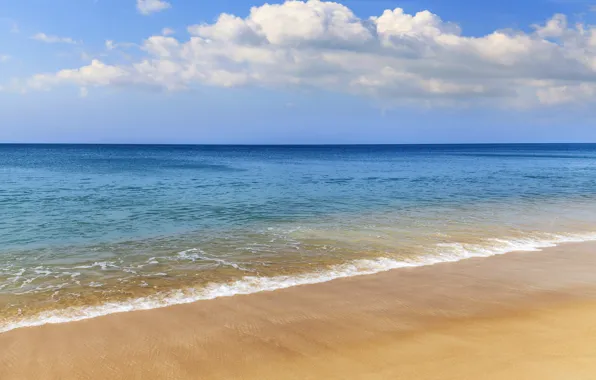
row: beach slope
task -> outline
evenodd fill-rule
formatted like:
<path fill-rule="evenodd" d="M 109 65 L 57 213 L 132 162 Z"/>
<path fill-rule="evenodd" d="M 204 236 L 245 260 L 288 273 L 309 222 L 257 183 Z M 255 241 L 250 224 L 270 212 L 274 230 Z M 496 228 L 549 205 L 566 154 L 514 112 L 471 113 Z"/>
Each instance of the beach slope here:
<path fill-rule="evenodd" d="M 153 310 L 116 314 L 84 321 L 14 330 L 0 335 L 0 379 L 389 379 L 596 379 L 596 261 L 596 243 L 567 244 L 537 252 L 523 252 L 416 268 L 400 269 L 374 275 L 350 278 L 270 292 L 205 301 Z"/>

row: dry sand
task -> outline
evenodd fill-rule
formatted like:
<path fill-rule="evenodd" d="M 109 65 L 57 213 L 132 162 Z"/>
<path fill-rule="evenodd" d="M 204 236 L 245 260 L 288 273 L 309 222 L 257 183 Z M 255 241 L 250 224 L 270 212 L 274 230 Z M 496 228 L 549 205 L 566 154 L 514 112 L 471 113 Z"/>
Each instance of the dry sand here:
<path fill-rule="evenodd" d="M 270 292 L 205 301 L 155 310 L 116 314 L 85 321 L 15 330 L 0 335 L 0 379 L 397 379 L 596 379 L 596 243 L 566 244 L 539 252 L 517 253 L 418 268 L 405 269 Z"/>

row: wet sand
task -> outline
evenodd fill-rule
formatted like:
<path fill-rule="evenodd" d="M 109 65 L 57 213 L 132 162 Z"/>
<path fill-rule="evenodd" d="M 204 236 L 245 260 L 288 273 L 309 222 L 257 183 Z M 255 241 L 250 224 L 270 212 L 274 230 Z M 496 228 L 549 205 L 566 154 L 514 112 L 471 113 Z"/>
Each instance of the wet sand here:
<path fill-rule="evenodd" d="M 595 379 L 596 373 L 596 243 L 565 244 L 540 252 L 518 253 L 417 268 L 405 269 L 270 292 L 205 301 L 155 310 L 116 314 L 84 321 L 15 330 L 0 335 L 0 379 L 407 379 Z"/>

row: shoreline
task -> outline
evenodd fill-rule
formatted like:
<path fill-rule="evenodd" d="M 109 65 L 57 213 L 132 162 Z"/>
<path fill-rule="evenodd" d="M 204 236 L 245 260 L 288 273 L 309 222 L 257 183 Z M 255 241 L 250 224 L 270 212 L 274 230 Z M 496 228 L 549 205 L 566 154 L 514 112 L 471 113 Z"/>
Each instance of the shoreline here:
<path fill-rule="evenodd" d="M 596 241 L 596 235 L 586 233 L 571 235 L 554 235 L 549 239 L 537 240 L 503 241 L 504 247 L 467 249 L 456 255 L 430 255 L 419 260 L 402 260 L 385 257 L 358 259 L 335 265 L 318 272 L 276 276 L 271 277 L 247 276 L 229 283 L 211 283 L 199 288 L 191 287 L 162 292 L 145 297 L 96 305 L 52 310 L 47 310 L 41 314 L 20 319 L 8 320 L 0 326 L 0 334 L 18 329 L 42 326 L 48 324 L 56 324 L 69 323 L 106 316 L 113 314 L 151 310 L 234 296 L 281 290 L 299 286 L 319 284 L 340 279 L 372 275 L 398 269 L 413 268 L 454 263 L 475 258 L 488 258 L 494 256 L 519 252 L 537 252 L 562 245 L 590 243 Z"/>
<path fill-rule="evenodd" d="M 89 378 L 138 379 L 165 378 L 187 379 L 200 378 L 284 379 L 325 378 L 463 378 L 562 378 L 554 375 L 566 373 L 568 378 L 592 378 L 596 371 L 596 336 L 591 323 L 596 316 L 596 274 L 591 270 L 596 264 L 596 242 L 564 244 L 538 252 L 513 252 L 508 254 L 421 267 L 399 269 L 367 276 L 350 277 L 322 283 L 142 311 L 114 314 L 83 321 L 19 329 L 0 334 L 0 379 L 40 378 L 49 379 Z"/>

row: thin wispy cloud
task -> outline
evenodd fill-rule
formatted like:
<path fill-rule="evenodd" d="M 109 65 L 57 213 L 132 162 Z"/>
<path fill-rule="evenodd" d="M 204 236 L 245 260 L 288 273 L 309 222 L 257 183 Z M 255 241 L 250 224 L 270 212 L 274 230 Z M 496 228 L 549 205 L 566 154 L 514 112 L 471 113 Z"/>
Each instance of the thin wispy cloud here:
<path fill-rule="evenodd" d="M 112 40 L 106 40 L 105 42 L 105 46 L 106 50 L 110 51 L 118 49 L 126 49 L 134 47 L 139 45 L 133 43 L 127 42 L 116 42 Z"/>
<path fill-rule="evenodd" d="M 0 33 L 2 33 L 8 31 L 8 32 L 13 34 L 20 33 L 20 29 L 18 23 L 14 20 L 10 18 L 0 16 Z"/>
<path fill-rule="evenodd" d="M 162 35 L 165 36 L 173 35 L 176 32 L 172 29 L 167 27 L 162 29 Z"/>
<path fill-rule="evenodd" d="M 77 44 L 77 42 L 76 41 L 69 37 L 61 37 L 53 35 L 48 35 L 44 33 L 37 33 L 31 37 L 32 39 L 43 42 L 53 44 L 59 43 L 72 44 Z"/>
<path fill-rule="evenodd" d="M 3 63 L 8 61 L 12 58 L 11 57 L 10 55 L 4 55 L 0 54 L 0 63 Z"/>
<path fill-rule="evenodd" d="M 163 11 L 167 9 L 171 8 L 171 4 L 169 2 L 162 0 L 137 0 L 137 9 L 141 14 L 146 15 Z"/>

